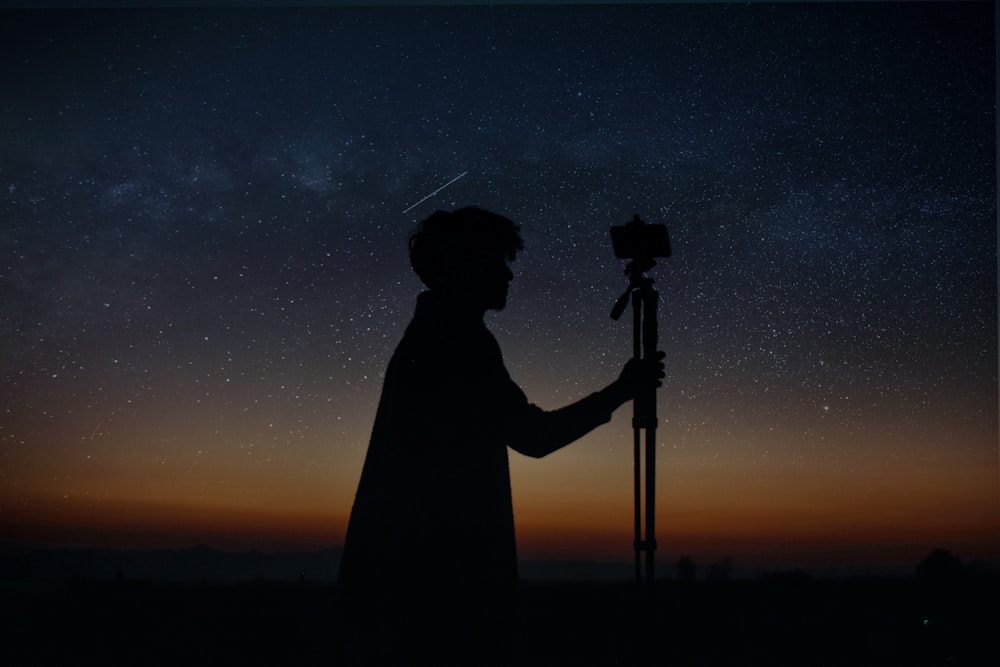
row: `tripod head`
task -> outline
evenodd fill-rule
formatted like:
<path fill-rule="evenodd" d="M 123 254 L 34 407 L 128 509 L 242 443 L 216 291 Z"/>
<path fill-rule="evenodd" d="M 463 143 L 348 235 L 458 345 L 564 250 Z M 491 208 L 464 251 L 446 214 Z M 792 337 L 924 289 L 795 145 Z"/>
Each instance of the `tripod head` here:
<path fill-rule="evenodd" d="M 625 259 L 648 260 L 655 258 L 665 258 L 671 256 L 671 248 L 666 226 L 662 224 L 646 224 L 637 213 L 631 221 L 625 225 L 613 226 L 610 231 L 616 257 Z"/>
<path fill-rule="evenodd" d="M 631 221 L 624 225 L 612 227 L 610 231 L 616 257 L 633 260 L 625 266 L 625 273 L 629 278 L 629 287 L 616 302 L 611 312 L 611 318 L 615 320 L 619 319 L 627 305 L 631 294 L 637 290 L 652 290 L 653 279 L 643 274 L 655 266 L 655 258 L 668 257 L 672 254 L 667 229 L 664 224 L 646 224 L 637 213 Z"/>

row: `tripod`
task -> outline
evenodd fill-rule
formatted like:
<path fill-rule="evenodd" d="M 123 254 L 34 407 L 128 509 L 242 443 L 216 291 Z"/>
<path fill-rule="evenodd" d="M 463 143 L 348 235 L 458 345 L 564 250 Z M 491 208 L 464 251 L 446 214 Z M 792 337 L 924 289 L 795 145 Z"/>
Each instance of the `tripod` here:
<path fill-rule="evenodd" d="M 636 582 L 643 591 L 644 603 L 640 607 L 640 642 L 645 663 L 654 664 L 654 638 L 656 630 L 655 569 L 655 466 L 657 417 L 656 408 L 656 386 L 650 386 L 639 391 L 633 400 L 634 466 L 634 541 Z M 629 280 L 628 288 L 615 303 L 611 313 L 613 319 L 618 320 L 631 300 L 633 312 L 633 359 L 657 360 L 658 330 L 656 314 L 659 295 L 653 286 L 654 280 L 644 274 L 655 266 L 654 258 L 670 257 L 671 251 L 666 225 L 648 225 L 637 214 L 631 222 L 610 229 L 616 257 L 630 259 L 625 270 Z M 643 466 L 642 437 L 645 431 L 645 512 L 643 512 Z"/>
<path fill-rule="evenodd" d="M 656 431 L 658 423 L 656 408 L 656 387 L 643 391 L 633 399 L 634 463 L 634 527 L 635 577 L 637 583 L 644 583 L 651 596 L 654 589 L 655 575 L 655 477 Z M 654 280 L 644 274 L 656 264 L 652 258 L 636 258 L 627 264 L 625 271 L 629 278 L 629 287 L 617 301 L 611 313 L 612 319 L 619 319 L 631 298 L 633 314 L 633 358 L 654 358 L 657 351 L 658 337 L 656 313 L 659 295 L 653 286 Z M 645 430 L 645 513 L 642 506 L 642 434 Z M 645 555 L 645 580 L 643 576 L 643 555 Z M 645 532 L 643 533 L 643 515 L 645 519 Z"/>

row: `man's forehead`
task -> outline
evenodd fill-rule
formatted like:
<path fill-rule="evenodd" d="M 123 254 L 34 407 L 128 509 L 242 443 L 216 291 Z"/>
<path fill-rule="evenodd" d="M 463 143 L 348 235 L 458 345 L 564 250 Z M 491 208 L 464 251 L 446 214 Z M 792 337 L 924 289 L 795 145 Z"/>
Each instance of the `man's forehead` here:
<path fill-rule="evenodd" d="M 507 265 L 509 261 L 505 253 L 479 253 L 462 256 L 459 260 L 462 263 L 469 265 L 483 266 L 488 265 Z"/>

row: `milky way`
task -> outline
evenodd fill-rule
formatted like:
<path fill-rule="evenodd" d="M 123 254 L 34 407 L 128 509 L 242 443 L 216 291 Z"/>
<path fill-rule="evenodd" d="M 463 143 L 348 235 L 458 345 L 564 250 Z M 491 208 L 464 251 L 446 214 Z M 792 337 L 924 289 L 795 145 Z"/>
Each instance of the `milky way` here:
<path fill-rule="evenodd" d="M 787 531 L 822 520 L 856 524 L 866 505 L 880 508 L 865 530 L 891 524 L 937 539 L 934 508 L 964 511 L 995 491 L 997 464 L 994 40 L 991 3 L 850 4 L 124 11 L 4 11 L 1 30 L 3 96 L 0 106 L 0 358 L 2 365 L 0 504 L 18 525 L 59 526 L 130 501 L 323 515 L 330 529 L 315 542 L 337 542 L 357 481 L 385 365 L 422 288 L 408 266 L 405 244 L 417 221 L 439 208 L 478 204 L 519 221 L 526 241 L 505 312 L 488 315 L 512 375 L 539 406 L 554 408 L 609 383 L 631 351 L 628 323 L 607 316 L 626 283 L 607 231 L 638 214 L 669 226 L 675 253 L 652 271 L 662 296 L 661 338 L 669 369 L 660 408 L 664 526 L 700 514 L 708 524 L 757 506 L 756 521 L 782 526 L 790 507 L 807 507 Z M 608 527 L 627 514 L 631 482 L 628 415 L 622 410 L 613 424 L 543 462 L 512 461 L 518 517 L 529 535 L 610 512 Z"/>

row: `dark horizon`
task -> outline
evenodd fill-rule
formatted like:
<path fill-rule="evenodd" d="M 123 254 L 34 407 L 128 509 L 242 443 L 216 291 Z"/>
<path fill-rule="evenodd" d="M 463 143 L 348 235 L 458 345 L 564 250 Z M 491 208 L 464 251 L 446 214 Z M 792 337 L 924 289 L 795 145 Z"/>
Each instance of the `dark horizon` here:
<path fill-rule="evenodd" d="M 1000 572 L 994 567 L 964 564 L 952 554 L 935 550 L 904 576 L 872 573 L 825 577 L 799 570 L 774 570 L 746 577 L 722 564 L 678 562 L 669 574 L 659 577 L 652 591 L 622 577 L 547 577 L 537 570 L 523 576 L 512 664 L 553 664 L 561 660 L 592 666 L 654 663 L 713 665 L 752 664 L 783 665 L 822 664 L 959 664 L 984 667 L 995 664 L 1000 650 L 993 635 L 1000 618 Z M 226 569 L 226 577 L 216 576 L 222 570 L 202 567 L 193 578 L 166 567 L 154 572 L 119 553 L 112 573 L 78 569 L 73 575 L 12 582 L 0 576 L 5 596 L 0 608 L 4 639 L 0 644 L 0 661 L 15 664 L 119 664 L 137 662 L 153 665 L 281 664 L 311 665 L 333 659 L 350 628 L 337 624 L 331 609 L 338 588 L 314 568 L 318 561 L 222 555 L 200 547 L 192 554 Z M 653 626 L 644 626 L 638 612 L 650 609 L 651 592 L 655 611 Z M 0 554 L 1 572 L 11 566 L 10 558 Z M 44 557 L 32 563 L 44 569 Z"/>
<path fill-rule="evenodd" d="M 84 581 L 213 582 L 285 581 L 335 584 L 343 546 L 336 545 L 314 550 L 227 550 L 198 545 L 181 548 L 118 549 L 102 547 L 57 548 L 49 546 L 0 544 L 0 582 L 15 583 Z M 912 563 L 884 563 L 873 565 L 778 562 L 752 565 L 740 562 L 738 558 L 726 558 L 719 561 L 702 561 L 688 553 L 660 554 L 656 563 L 657 579 L 666 581 L 684 578 L 682 560 L 695 580 L 749 581 L 784 573 L 797 573 L 824 580 L 864 577 L 909 578 L 915 576 L 916 569 L 934 553 L 947 552 L 963 564 L 970 575 L 1000 577 L 1000 561 L 971 558 L 939 546 Z M 614 560 L 558 559 L 554 558 L 522 559 L 519 564 L 522 580 L 625 583 L 634 581 L 633 561 L 629 556 Z"/>

